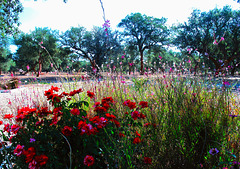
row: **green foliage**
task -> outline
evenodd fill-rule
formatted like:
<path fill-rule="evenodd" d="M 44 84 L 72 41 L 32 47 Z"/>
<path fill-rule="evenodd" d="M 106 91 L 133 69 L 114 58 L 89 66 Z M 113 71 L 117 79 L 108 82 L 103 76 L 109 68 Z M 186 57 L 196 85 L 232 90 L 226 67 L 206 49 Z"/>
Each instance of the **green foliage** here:
<path fill-rule="evenodd" d="M 127 37 L 126 41 L 130 49 L 138 51 L 141 57 L 140 59 L 141 61 L 141 74 L 143 74 L 143 53 L 146 49 L 155 51 L 156 52 L 162 52 L 164 51 L 164 47 L 162 47 L 168 43 L 168 39 L 169 31 L 165 25 L 166 21 L 166 18 L 155 18 L 140 14 L 141 13 L 135 13 L 125 17 L 118 25 L 118 27 L 124 28 L 123 36 Z"/>
<path fill-rule="evenodd" d="M 182 168 L 181 165 L 185 168 L 200 168 L 201 164 L 204 168 L 216 168 L 231 167 L 239 155 L 239 134 L 238 130 L 239 126 L 236 102 L 228 100 L 232 97 L 228 92 L 214 88 L 208 89 L 205 82 L 198 78 L 194 79 L 189 79 L 181 77 L 165 77 L 133 79 L 135 85 L 124 83 L 116 79 L 100 82 L 96 86 L 96 81 L 83 83 L 83 89 L 90 91 L 96 91 L 95 95 L 91 99 L 86 97 L 84 93 L 77 94 L 83 90 L 74 90 L 68 93 L 55 93 L 59 90 L 55 87 L 51 87 L 45 94 L 55 110 L 50 112 L 48 107 L 44 109 L 39 108 L 28 114 L 26 110 L 24 119 L 16 124 L 23 126 L 12 139 L 12 144 L 10 148 L 5 147 L 0 156 L 3 161 L 8 157 L 13 162 L 19 164 L 20 168 L 26 168 L 25 155 L 18 157 L 12 153 L 17 145 L 17 144 L 24 145 L 26 149 L 32 146 L 36 148 L 36 155 L 45 154 L 49 158 L 44 168 L 69 168 L 71 163 L 73 167 L 82 168 L 86 167 L 83 163 L 85 155 L 90 155 L 94 157 L 95 162 L 92 168 L 139 168 Z M 78 125 L 80 121 L 87 123 L 90 128 L 90 124 L 99 131 L 89 135 L 80 133 L 87 131 L 87 128 L 82 130 Z M 103 117 L 108 119 L 105 128 L 97 127 L 100 123 L 98 118 Z M 66 126 L 72 127 L 71 135 L 64 136 L 65 133 L 62 129 Z M 213 156 L 208 152 L 213 148 L 217 148 L 219 152 Z M 72 108 L 77 108 L 80 114 L 78 115 L 71 113 Z M 5 132 L 3 136 L 7 142 L 10 136 Z M 146 163 L 145 158 L 150 158 L 152 162 Z M 35 142 L 29 143 L 30 138 L 35 138 Z M 22 110 L 18 110 L 17 116 L 20 117 Z M 4 125 L 11 121 L 5 118 Z M 35 122 L 42 122 L 39 126 Z M 143 99 L 146 103 L 140 103 Z M 49 125 L 57 121 L 57 124 Z M 66 87 L 71 90 L 71 86 Z M 228 115 L 237 115 L 232 117 Z M 20 136 L 24 133 L 24 137 Z"/>
<path fill-rule="evenodd" d="M 18 29 L 19 24 L 20 24 L 18 20 L 19 20 L 19 12 L 20 14 L 23 10 L 22 3 L 21 5 L 20 0 L 1 0 L 0 3 L 0 30 L 1 36 L 4 36 L 16 33 Z"/>
<path fill-rule="evenodd" d="M 112 31 L 108 30 L 107 35 L 103 28 L 95 27 L 90 31 L 86 31 L 86 29 L 82 27 L 75 27 L 77 28 L 72 28 L 64 33 L 61 37 L 61 43 L 65 46 L 69 48 L 77 55 L 81 58 L 90 61 L 92 68 L 100 69 L 101 65 L 106 63 L 111 57 L 113 57 L 119 53 L 120 53 L 121 46 L 120 45 L 120 41 L 117 32 L 110 32 Z"/>
<path fill-rule="evenodd" d="M 16 61 L 17 65 L 18 68 L 24 70 L 28 72 L 27 68 L 28 64 L 30 68 L 30 71 L 41 72 L 42 70 L 46 71 L 50 71 L 54 70 L 54 68 L 50 66 L 52 62 L 55 66 L 60 66 L 64 59 L 67 60 L 63 57 L 67 57 L 71 52 L 69 50 L 62 48 L 58 48 L 57 40 L 57 35 L 58 33 L 47 28 L 36 28 L 35 30 L 28 34 L 23 33 L 19 35 L 19 37 L 15 39 L 14 44 L 18 46 L 18 50 L 14 56 L 14 60 Z M 54 67 L 59 70 L 59 67 Z"/>
<path fill-rule="evenodd" d="M 212 69 L 216 69 L 218 71 L 222 71 L 226 68 L 231 69 L 233 74 L 239 66 L 240 42 L 240 37 L 239 20 L 240 14 L 239 10 L 234 12 L 230 7 L 226 6 L 222 9 L 214 9 L 207 12 L 201 12 L 198 10 L 194 10 L 189 18 L 187 23 L 181 24 L 176 28 L 177 33 L 176 38 L 173 42 L 176 45 L 181 49 L 186 51 L 186 53 L 193 57 L 195 55 L 200 55 L 201 63 L 203 62 Z"/>

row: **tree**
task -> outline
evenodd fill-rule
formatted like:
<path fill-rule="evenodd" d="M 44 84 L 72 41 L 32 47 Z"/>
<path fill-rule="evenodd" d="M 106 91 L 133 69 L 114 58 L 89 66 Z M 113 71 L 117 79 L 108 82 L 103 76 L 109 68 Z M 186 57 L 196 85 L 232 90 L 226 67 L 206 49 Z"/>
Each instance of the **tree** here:
<path fill-rule="evenodd" d="M 44 70 L 48 71 L 52 62 L 56 62 L 60 60 L 56 58 L 55 57 L 55 56 L 57 52 L 57 40 L 56 36 L 57 33 L 47 28 L 36 28 L 32 33 L 26 34 L 22 33 L 16 40 L 15 38 L 15 43 L 18 47 L 18 49 L 14 57 L 14 59 L 16 62 L 18 67 L 24 70 L 26 70 L 26 73 L 32 70 L 36 72 L 38 68 L 37 76 L 39 76 L 42 70 Z"/>
<path fill-rule="evenodd" d="M 240 17 L 240 11 L 232 11 L 230 7 L 227 6 L 222 9 L 215 9 L 208 12 L 201 12 L 198 10 L 193 11 L 190 18 L 188 19 L 188 23 L 180 24 L 177 28 L 177 33 L 176 38 L 173 43 L 181 49 L 186 51 L 191 56 L 198 54 L 201 60 L 205 60 L 205 62 L 211 62 L 215 67 L 217 73 L 231 67 L 232 65 L 232 74 L 234 74 L 234 71 L 239 64 L 240 52 L 240 31 L 239 27 L 240 23 L 239 19 Z"/>
<path fill-rule="evenodd" d="M 0 76 L 2 73 L 2 71 L 6 71 L 5 72 L 9 71 L 11 67 L 15 65 L 14 61 L 11 58 L 11 54 L 9 48 L 9 44 L 10 40 L 8 36 L 4 36 L 4 37 L 0 35 Z"/>
<path fill-rule="evenodd" d="M 112 33 L 109 29 L 108 31 L 108 35 L 102 28 L 98 27 L 94 27 L 91 31 L 86 31 L 86 29 L 82 27 L 72 27 L 72 28 L 64 33 L 61 37 L 61 42 L 63 46 L 68 47 L 76 54 L 81 58 L 86 59 L 90 62 L 93 70 L 99 71 L 100 67 L 103 63 L 107 62 L 108 57 L 106 56 L 113 56 L 120 52 L 121 46 L 119 42 L 119 37 L 117 33 L 115 32 Z"/>
<path fill-rule="evenodd" d="M 17 32 L 17 27 L 18 27 L 20 23 L 19 22 L 19 12 L 20 14 L 23 10 L 22 3 L 21 5 L 20 0 L 1 0 L 0 3 L 0 32 L 2 35 L 3 36 L 13 34 Z"/>
<path fill-rule="evenodd" d="M 164 45 L 166 45 L 168 40 L 169 31 L 165 25 L 166 21 L 166 18 L 160 18 L 162 19 L 155 18 L 140 14 L 141 13 L 133 13 L 135 14 L 127 15 L 118 25 L 118 27 L 124 28 L 123 36 L 127 37 L 127 40 L 125 40 L 129 43 L 129 47 L 130 46 L 138 47 L 137 48 L 140 54 L 141 66 L 141 74 L 145 73 L 144 72 L 143 65 L 143 55 L 145 50 L 148 49 L 152 49 L 156 50 L 160 52 L 163 50 Z"/>

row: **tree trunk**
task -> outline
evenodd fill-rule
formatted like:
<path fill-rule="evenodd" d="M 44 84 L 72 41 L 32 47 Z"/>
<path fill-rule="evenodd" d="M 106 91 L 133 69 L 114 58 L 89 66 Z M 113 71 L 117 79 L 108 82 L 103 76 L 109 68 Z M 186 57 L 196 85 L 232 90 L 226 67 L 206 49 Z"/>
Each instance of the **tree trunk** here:
<path fill-rule="evenodd" d="M 42 69 L 42 61 L 39 57 L 39 68 L 37 76 L 38 78 L 40 76 Z"/>
<path fill-rule="evenodd" d="M 0 76 L 2 73 L 2 69 L 0 67 Z"/>
<path fill-rule="evenodd" d="M 141 62 L 141 66 L 140 75 L 144 75 L 144 71 L 143 62 L 143 51 L 140 51 L 140 53 L 141 59 L 140 57 Z"/>

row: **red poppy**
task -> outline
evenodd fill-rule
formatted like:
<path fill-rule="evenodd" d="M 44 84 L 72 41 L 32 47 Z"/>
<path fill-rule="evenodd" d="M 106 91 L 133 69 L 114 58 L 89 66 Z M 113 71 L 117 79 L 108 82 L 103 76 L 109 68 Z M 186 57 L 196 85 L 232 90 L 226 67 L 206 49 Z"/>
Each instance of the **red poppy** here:
<path fill-rule="evenodd" d="M 94 158 L 91 156 L 87 155 L 84 159 L 84 165 L 88 166 L 88 167 L 93 165 L 94 163 Z"/>
<path fill-rule="evenodd" d="M 17 133 L 20 128 L 20 126 L 16 124 L 13 124 L 11 127 L 11 131 L 13 134 L 17 134 Z"/>
<path fill-rule="evenodd" d="M 135 137 L 133 141 L 133 144 L 139 144 L 141 141 L 142 140 L 138 137 Z"/>
<path fill-rule="evenodd" d="M 12 114 L 5 114 L 3 118 L 6 119 L 10 119 L 15 116 Z"/>
<path fill-rule="evenodd" d="M 87 91 L 87 95 L 92 99 L 95 95 L 93 92 Z"/>
<path fill-rule="evenodd" d="M 135 120 L 139 117 L 140 117 L 140 115 L 138 111 L 134 111 L 131 113 L 131 117 Z"/>
<path fill-rule="evenodd" d="M 139 106 L 140 104 L 141 108 L 149 107 L 148 106 L 148 102 L 146 101 L 140 101 Z"/>
<path fill-rule="evenodd" d="M 152 159 L 148 157 L 144 157 L 144 163 L 147 164 L 152 164 Z"/>
<path fill-rule="evenodd" d="M 45 155 L 37 155 L 39 156 L 35 156 L 35 161 L 36 159 L 37 164 L 41 166 L 46 164 L 48 160 L 48 157 Z"/>
<path fill-rule="evenodd" d="M 72 133 L 72 127 L 66 126 L 62 129 L 62 133 L 66 136 L 70 136 Z"/>
<path fill-rule="evenodd" d="M 22 146 L 18 144 L 14 151 L 14 154 L 17 156 L 21 156 L 23 154 L 24 150 L 24 146 Z"/>
<path fill-rule="evenodd" d="M 24 155 L 26 156 L 26 160 L 25 158 L 26 162 L 27 163 L 31 162 L 33 158 L 36 153 L 36 151 L 34 147 L 30 147 L 30 148 L 27 149 L 29 150 L 24 151 Z"/>
<path fill-rule="evenodd" d="M 75 108 L 71 109 L 70 113 L 74 115 L 80 115 L 80 113 L 79 109 Z"/>

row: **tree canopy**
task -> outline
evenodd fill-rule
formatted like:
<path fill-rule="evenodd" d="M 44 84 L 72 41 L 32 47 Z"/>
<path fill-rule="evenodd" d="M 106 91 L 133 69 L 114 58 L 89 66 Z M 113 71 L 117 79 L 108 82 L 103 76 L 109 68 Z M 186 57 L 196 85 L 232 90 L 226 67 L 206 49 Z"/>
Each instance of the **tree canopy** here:
<path fill-rule="evenodd" d="M 15 55 L 14 59 L 16 62 L 18 67 L 21 68 L 27 72 L 28 72 L 27 68 L 36 72 L 39 77 L 40 72 L 41 73 L 42 69 L 49 71 L 50 67 L 50 63 L 53 62 L 54 57 L 57 51 L 57 38 L 55 32 L 47 28 L 37 28 L 29 34 L 21 33 L 17 39 L 15 39 L 15 43 L 18 47 L 18 49 Z"/>
<path fill-rule="evenodd" d="M 181 24 L 177 27 L 177 36 L 173 43 L 181 49 L 183 49 L 189 53 L 189 55 L 199 54 L 202 59 L 211 66 L 213 63 L 217 72 L 226 69 L 232 68 L 232 70 L 236 69 L 236 66 L 239 66 L 240 50 L 240 19 L 240 11 L 232 11 L 230 7 L 227 6 L 222 9 L 215 9 L 208 12 L 201 12 L 198 10 L 194 10 L 191 15 L 187 23 Z"/>
<path fill-rule="evenodd" d="M 144 72 L 143 65 L 143 54 L 146 49 L 150 50 L 151 49 L 160 52 L 162 51 L 164 46 L 168 43 L 168 39 L 169 31 L 166 25 L 165 26 L 167 19 L 165 18 L 161 18 L 161 19 L 148 16 L 140 14 L 141 13 L 134 13 L 130 15 L 127 15 L 118 25 L 118 27 L 124 28 L 123 36 L 127 37 L 126 43 L 127 42 L 128 43 L 130 47 L 135 48 L 139 51 L 140 55 L 141 65 L 141 74 L 145 73 Z"/>
<path fill-rule="evenodd" d="M 19 12 L 20 14 L 23 10 L 22 3 L 21 5 L 20 0 L 1 0 L 0 3 L 0 32 L 2 35 L 3 36 L 16 33 L 18 29 L 19 24 Z"/>
<path fill-rule="evenodd" d="M 96 69 L 96 71 L 98 71 L 101 65 L 107 61 L 107 56 L 111 54 L 111 55 L 115 55 L 120 52 L 121 47 L 119 41 L 119 36 L 115 33 L 108 30 L 108 34 L 106 36 L 106 32 L 103 29 L 99 27 L 95 27 L 90 31 L 86 31 L 86 29 L 82 27 L 72 27 L 72 28 L 61 35 L 61 41 L 62 45 L 69 48 L 81 58 L 87 59 L 91 63 L 92 69 Z"/>

